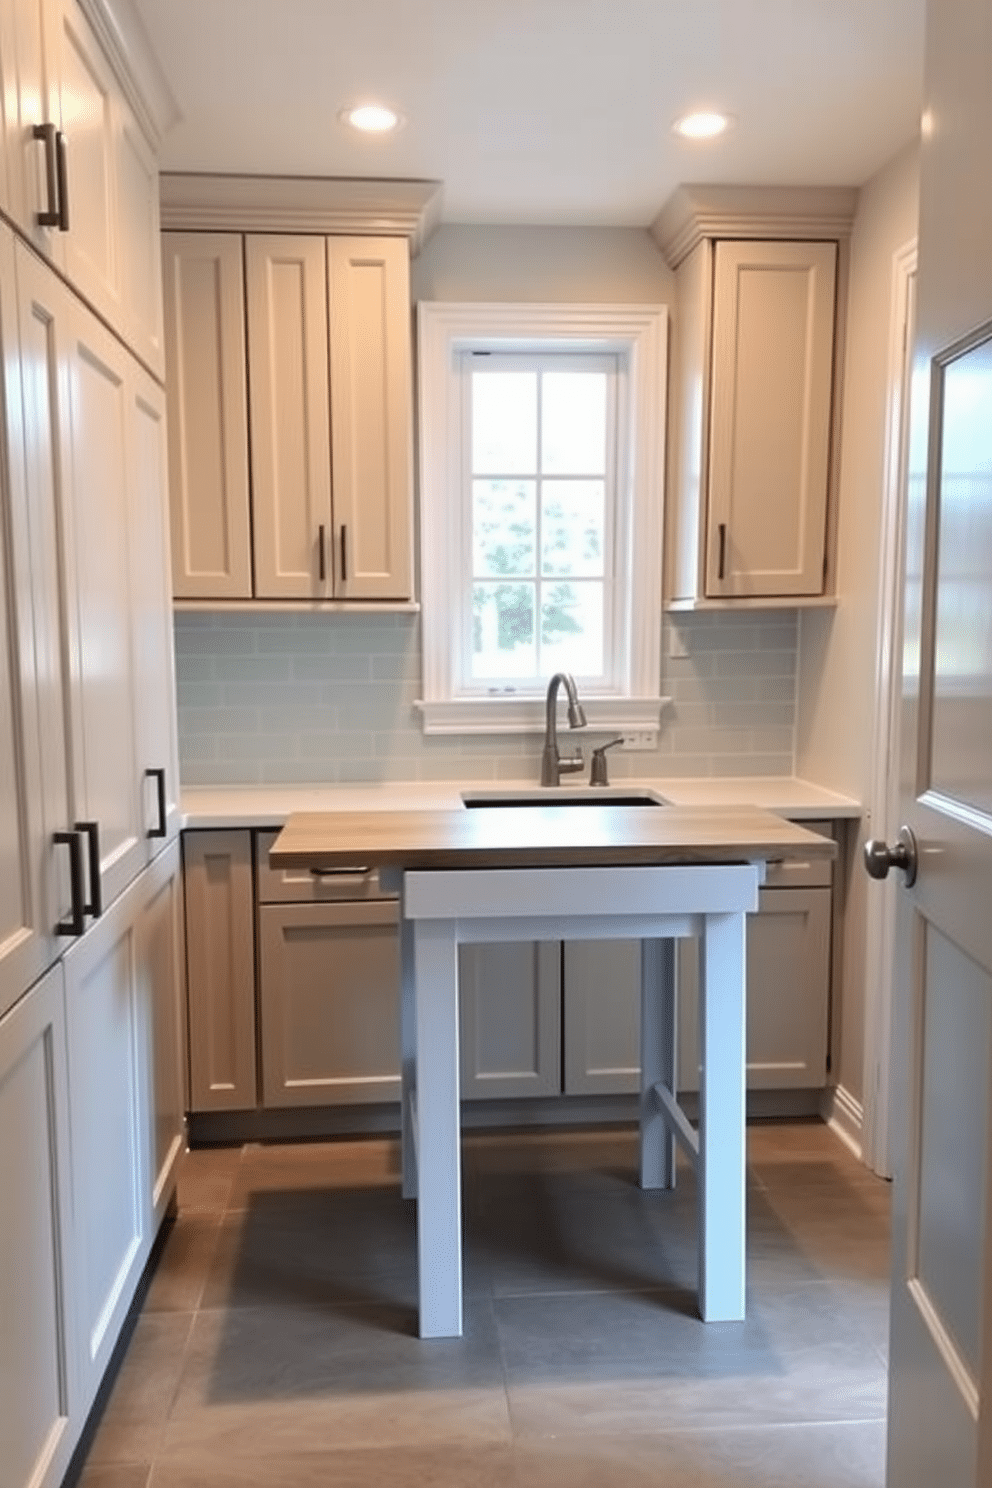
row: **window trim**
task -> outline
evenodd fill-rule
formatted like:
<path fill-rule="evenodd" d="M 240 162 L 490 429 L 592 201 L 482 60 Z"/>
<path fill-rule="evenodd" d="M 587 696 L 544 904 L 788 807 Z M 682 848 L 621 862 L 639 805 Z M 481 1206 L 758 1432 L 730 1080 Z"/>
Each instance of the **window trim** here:
<path fill-rule="evenodd" d="M 424 302 L 418 304 L 419 396 L 419 470 L 423 676 L 423 696 L 418 702 L 425 734 L 542 733 L 544 726 L 544 696 L 455 696 L 456 666 L 447 619 L 460 576 L 459 534 L 462 485 L 463 382 L 460 370 L 461 353 L 470 347 L 505 352 L 553 350 L 615 354 L 625 364 L 629 426 L 619 465 L 627 464 L 630 485 L 629 608 L 625 652 L 618 670 L 625 680 L 622 692 L 582 697 L 589 724 L 596 729 L 657 730 L 664 699 L 660 694 L 660 657 L 668 308 L 651 305 L 500 304 Z"/>

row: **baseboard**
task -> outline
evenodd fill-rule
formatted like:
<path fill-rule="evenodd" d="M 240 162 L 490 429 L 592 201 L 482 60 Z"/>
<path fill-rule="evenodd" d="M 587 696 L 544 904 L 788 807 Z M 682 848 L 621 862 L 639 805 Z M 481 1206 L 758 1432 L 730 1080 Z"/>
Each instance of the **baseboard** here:
<path fill-rule="evenodd" d="M 821 1098 L 820 1113 L 823 1120 L 849 1149 L 859 1161 L 864 1161 L 863 1140 L 864 1110 L 861 1102 L 857 1101 L 845 1087 L 837 1086 L 824 1091 Z"/>

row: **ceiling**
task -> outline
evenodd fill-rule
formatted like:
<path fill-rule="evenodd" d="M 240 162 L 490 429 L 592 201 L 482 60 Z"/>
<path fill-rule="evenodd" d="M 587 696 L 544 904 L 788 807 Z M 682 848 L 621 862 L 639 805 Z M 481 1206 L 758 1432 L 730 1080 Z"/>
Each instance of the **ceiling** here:
<path fill-rule="evenodd" d="M 923 0 L 134 0 L 182 116 L 163 142 L 162 165 L 167 170 L 433 179 L 443 182 L 441 217 L 447 222 L 646 226 L 679 183 L 860 185 L 918 132 L 922 96 Z M 358 136 L 337 121 L 340 108 L 370 98 L 391 104 L 405 117 L 403 129 L 387 139 Z M 692 144 L 671 133 L 675 117 L 702 106 L 733 114 L 735 127 L 721 140 Z"/>

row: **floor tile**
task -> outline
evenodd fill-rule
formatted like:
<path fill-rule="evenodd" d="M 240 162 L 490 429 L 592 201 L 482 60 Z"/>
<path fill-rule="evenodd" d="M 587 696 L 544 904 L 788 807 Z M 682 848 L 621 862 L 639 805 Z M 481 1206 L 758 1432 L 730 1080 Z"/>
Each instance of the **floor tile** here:
<path fill-rule="evenodd" d="M 274 1307 L 200 1313 L 194 1326 L 183 1377 L 162 1445 L 163 1462 L 199 1451 L 240 1457 L 345 1447 L 510 1441 L 510 1428 L 498 1338 L 489 1302 L 467 1305 L 465 1337 L 425 1343 L 415 1336 L 412 1309 L 324 1307 L 302 1311 Z"/>
<path fill-rule="evenodd" d="M 885 1427 L 879 1422 L 756 1429 L 653 1434 L 571 1440 L 531 1440 L 516 1444 L 514 1488 L 861 1488 L 882 1488 L 884 1481 Z"/>
<path fill-rule="evenodd" d="M 151 1463 L 139 1464 L 112 1464 L 87 1466 L 83 1471 L 78 1481 L 77 1488 L 147 1488 L 151 1471 Z"/>
<path fill-rule="evenodd" d="M 166 1221 L 161 1239 L 161 1251 L 143 1303 L 143 1313 L 171 1311 L 193 1312 L 199 1304 L 217 1242 L 221 1221 L 220 1214 L 189 1210 L 181 1212 L 176 1219 Z"/>
<path fill-rule="evenodd" d="M 234 1178 L 242 1159 L 242 1147 L 201 1147 L 187 1152 L 180 1170 L 177 1199 L 180 1212 L 198 1211 L 221 1214 L 227 1206 Z"/>
<path fill-rule="evenodd" d="M 140 1316 L 99 1422 L 88 1457 L 88 1465 L 152 1462 L 159 1447 L 167 1418 L 178 1388 L 194 1315 L 190 1313 L 153 1313 Z"/>

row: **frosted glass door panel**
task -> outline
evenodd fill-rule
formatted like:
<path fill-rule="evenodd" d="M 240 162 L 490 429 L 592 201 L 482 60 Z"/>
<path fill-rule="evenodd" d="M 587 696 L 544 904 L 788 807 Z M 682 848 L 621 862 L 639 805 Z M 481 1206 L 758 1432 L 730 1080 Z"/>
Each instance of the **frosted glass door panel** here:
<path fill-rule="evenodd" d="M 989 778 L 989 753 L 992 746 L 992 340 L 985 340 L 945 366 L 943 377 L 943 414 L 938 515 L 937 570 L 930 787 L 992 818 L 992 785 Z"/>

